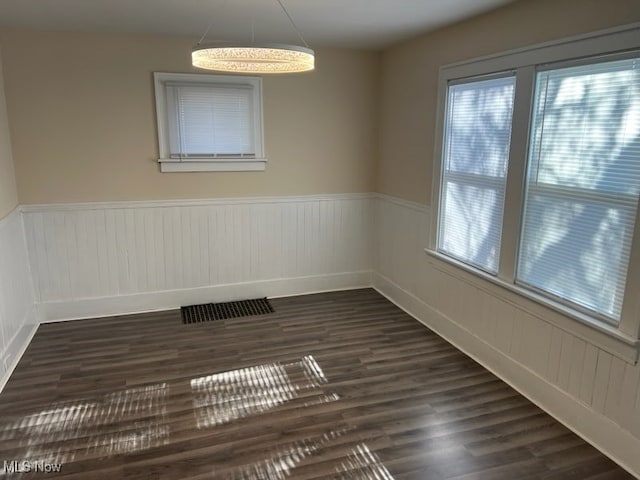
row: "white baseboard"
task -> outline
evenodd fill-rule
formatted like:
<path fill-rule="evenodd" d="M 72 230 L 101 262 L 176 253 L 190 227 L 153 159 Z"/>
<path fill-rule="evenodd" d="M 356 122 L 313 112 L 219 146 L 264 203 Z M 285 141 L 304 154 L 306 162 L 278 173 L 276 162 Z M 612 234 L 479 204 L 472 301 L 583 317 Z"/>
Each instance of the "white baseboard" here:
<path fill-rule="evenodd" d="M 170 290 L 119 296 L 93 298 L 56 302 L 37 303 L 38 320 L 42 323 L 69 320 L 112 316 L 146 312 L 176 309 L 181 306 L 202 303 L 236 300 L 246 298 L 277 297 L 300 295 L 336 290 L 371 287 L 373 272 L 363 271 L 258 281 L 242 283 L 211 286 L 189 289 Z"/>
<path fill-rule="evenodd" d="M 35 309 L 33 307 L 29 312 L 28 317 L 23 325 L 5 349 L 0 359 L 0 364 L 3 368 L 3 373 L 0 377 L 0 392 L 2 392 L 6 384 L 16 367 L 19 361 L 29 345 L 38 328 L 38 324 L 34 322 L 35 314 Z"/>
<path fill-rule="evenodd" d="M 385 297 L 493 373 L 556 419 L 638 478 L 640 478 L 640 441 L 613 421 L 589 408 L 578 400 L 548 382 L 535 373 L 487 343 L 387 278 L 377 273 L 373 277 L 374 288 Z"/>

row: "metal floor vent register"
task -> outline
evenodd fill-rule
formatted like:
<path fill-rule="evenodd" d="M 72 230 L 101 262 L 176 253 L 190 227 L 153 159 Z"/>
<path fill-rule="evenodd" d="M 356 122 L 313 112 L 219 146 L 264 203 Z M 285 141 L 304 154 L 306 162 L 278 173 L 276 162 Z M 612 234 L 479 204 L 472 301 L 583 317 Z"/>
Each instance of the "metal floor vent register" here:
<path fill-rule="evenodd" d="M 200 323 L 215 320 L 229 319 L 233 318 L 267 314 L 275 312 L 266 297 L 265 298 L 244 300 L 220 303 L 213 303 L 203 304 L 181 307 L 181 312 L 182 320 L 184 324 Z"/>

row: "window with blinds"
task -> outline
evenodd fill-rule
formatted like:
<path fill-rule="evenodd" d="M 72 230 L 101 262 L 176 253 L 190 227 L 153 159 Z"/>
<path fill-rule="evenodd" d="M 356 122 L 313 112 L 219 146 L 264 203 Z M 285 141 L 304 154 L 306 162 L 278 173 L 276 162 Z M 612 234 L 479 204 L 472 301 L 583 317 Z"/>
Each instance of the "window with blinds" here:
<path fill-rule="evenodd" d="M 440 252 L 493 274 L 497 273 L 499 259 L 503 212 L 511 134 L 515 83 L 515 77 L 511 75 L 497 78 L 469 80 L 450 84 L 448 88 L 443 149 L 443 158 L 438 237 L 437 247 Z"/>
<path fill-rule="evenodd" d="M 520 284 L 603 317 L 616 323 L 620 320 L 640 186 L 640 61 L 636 58 L 540 71 L 536 75 L 533 112 L 525 190 L 525 202 L 516 281 Z"/>
<path fill-rule="evenodd" d="M 264 170 L 266 161 L 264 157 L 262 117 L 262 85 L 260 77 L 220 75 L 168 73 L 156 72 L 154 76 L 160 162 L 161 172 L 210 171 L 253 171 Z"/>
<path fill-rule="evenodd" d="M 441 159 L 433 168 L 437 179 L 432 200 L 435 212 L 428 251 L 435 257 L 453 263 L 497 285 L 587 324 L 606 323 L 632 338 L 640 337 L 640 297 L 634 294 L 640 286 L 640 150 L 640 41 L 626 30 L 601 43 L 584 41 L 585 52 L 592 50 L 591 56 L 565 60 L 564 52 L 575 52 L 575 44 L 553 45 L 446 67 L 441 70 L 439 100 L 443 114 L 438 120 L 436 149 Z M 607 51 L 614 38 L 635 44 L 634 49 Z"/>
<path fill-rule="evenodd" d="M 166 87 L 167 97 L 171 158 L 256 157 L 255 144 L 253 136 L 254 128 L 253 122 L 252 87 L 221 84 L 201 84 L 167 83 Z"/>

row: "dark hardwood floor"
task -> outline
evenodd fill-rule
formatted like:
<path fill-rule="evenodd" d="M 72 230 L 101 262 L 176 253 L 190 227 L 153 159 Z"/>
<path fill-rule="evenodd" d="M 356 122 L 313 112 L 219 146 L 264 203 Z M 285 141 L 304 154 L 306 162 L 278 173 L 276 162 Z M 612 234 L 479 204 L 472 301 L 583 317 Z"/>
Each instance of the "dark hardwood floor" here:
<path fill-rule="evenodd" d="M 0 459 L 6 471 L 31 469 L 30 473 L 4 473 L 9 478 L 207 479 L 268 480 L 328 478 L 374 480 L 409 479 L 625 479 L 631 476 L 479 365 L 370 289 L 271 300 L 276 314 L 183 326 L 178 311 L 42 325 L 0 397 Z M 44 475 L 35 469 L 55 470 L 57 463 L 62 471 Z"/>

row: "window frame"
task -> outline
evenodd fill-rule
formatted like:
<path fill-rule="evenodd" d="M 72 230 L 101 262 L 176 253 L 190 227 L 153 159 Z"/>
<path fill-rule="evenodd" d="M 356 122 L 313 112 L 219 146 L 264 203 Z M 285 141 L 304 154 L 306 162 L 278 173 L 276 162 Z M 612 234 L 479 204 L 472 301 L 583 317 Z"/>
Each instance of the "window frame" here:
<path fill-rule="evenodd" d="M 612 353 L 633 363 L 637 362 L 640 343 L 640 296 L 628 293 L 640 290 L 640 204 L 636 215 L 625 287 L 625 295 L 620 322 L 614 326 L 595 316 L 516 284 L 516 273 L 525 191 L 529 142 L 537 72 L 548 68 L 561 68 L 582 63 L 594 63 L 602 58 L 622 57 L 640 51 L 640 22 L 624 26 L 537 45 L 441 67 L 439 75 L 436 125 L 433 162 L 431 217 L 430 231 L 426 251 L 434 260 L 437 267 L 475 284 L 560 327 L 599 344 Z M 450 83 L 509 72 L 515 71 L 516 81 L 511 142 L 502 227 L 501 248 L 497 275 L 492 275 L 438 252 L 439 218 L 448 88 Z M 478 279 L 487 281 L 478 283 Z"/>
<path fill-rule="evenodd" d="M 262 96 L 262 81 L 261 77 L 224 75 L 216 75 L 196 73 L 179 73 L 153 72 L 159 154 L 158 162 L 161 172 L 194 172 L 217 171 L 261 171 L 265 170 L 267 159 L 264 152 L 264 138 Z M 253 135 L 255 151 L 255 157 L 222 156 L 193 158 L 172 158 L 170 150 L 169 114 L 170 110 L 167 105 L 167 83 L 174 83 L 200 85 L 235 85 L 248 87 L 252 89 L 253 121 Z"/>

